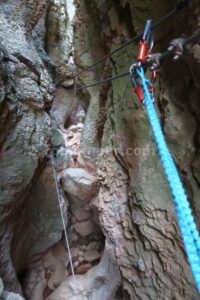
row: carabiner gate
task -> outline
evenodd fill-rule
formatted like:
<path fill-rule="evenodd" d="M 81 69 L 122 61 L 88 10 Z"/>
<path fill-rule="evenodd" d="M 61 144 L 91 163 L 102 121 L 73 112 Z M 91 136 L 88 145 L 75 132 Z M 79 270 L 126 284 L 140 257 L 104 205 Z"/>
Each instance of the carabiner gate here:
<path fill-rule="evenodd" d="M 133 64 L 130 68 L 130 75 L 133 87 L 134 87 L 134 91 L 138 97 L 140 102 L 144 102 L 144 98 L 142 86 L 138 75 L 137 70 L 140 66 L 145 67 L 146 63 L 146 59 L 150 54 L 153 47 L 154 42 L 153 41 L 153 37 L 151 32 L 152 26 L 152 20 L 147 20 L 142 39 L 139 44 L 139 48 L 138 57 L 137 63 Z M 156 78 L 156 72 L 154 71 L 153 70 L 151 80 L 149 86 L 149 91 L 150 91 L 152 95 L 152 99 L 153 101 L 154 82 L 155 84 Z"/>

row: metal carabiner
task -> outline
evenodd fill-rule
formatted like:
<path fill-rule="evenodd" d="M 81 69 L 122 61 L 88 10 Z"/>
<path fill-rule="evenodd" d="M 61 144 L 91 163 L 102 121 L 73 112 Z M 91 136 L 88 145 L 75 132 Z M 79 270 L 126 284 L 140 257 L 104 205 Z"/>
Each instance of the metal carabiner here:
<path fill-rule="evenodd" d="M 153 47 L 154 43 L 153 38 L 151 31 L 152 27 L 152 20 L 147 20 L 144 31 L 142 39 L 140 42 L 139 46 L 138 61 L 139 66 L 140 66 L 145 63 L 145 60 L 147 56 Z"/>
<path fill-rule="evenodd" d="M 141 41 L 140 42 L 139 46 L 138 61 L 130 67 L 130 75 L 133 87 L 134 87 L 134 91 L 138 97 L 140 102 L 144 103 L 144 95 L 142 87 L 137 70 L 140 66 L 145 67 L 146 65 L 146 59 L 151 52 L 154 43 L 151 31 L 152 27 L 152 20 L 147 20 L 145 27 L 143 36 Z M 156 78 L 156 72 L 154 71 L 153 70 L 151 79 L 149 83 L 148 89 L 152 96 L 152 101 L 154 102 L 153 94 L 154 90 L 154 85 Z"/>
<path fill-rule="evenodd" d="M 142 102 L 142 104 L 144 100 L 144 96 L 141 84 L 139 80 L 139 77 L 137 72 L 137 68 L 140 66 L 136 63 L 137 64 L 133 64 L 130 68 L 130 75 L 132 83 L 134 90 L 134 91 L 138 97 L 140 102 Z"/>

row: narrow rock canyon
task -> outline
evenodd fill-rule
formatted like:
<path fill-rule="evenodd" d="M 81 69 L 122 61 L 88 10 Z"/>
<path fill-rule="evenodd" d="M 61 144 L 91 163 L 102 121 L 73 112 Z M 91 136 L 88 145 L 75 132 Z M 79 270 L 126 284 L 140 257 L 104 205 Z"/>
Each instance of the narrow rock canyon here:
<path fill-rule="evenodd" d="M 138 44 L 131 43 L 120 51 L 107 58 L 85 72 L 87 68 L 99 59 L 122 45 L 143 31 L 147 19 L 157 20 L 173 9 L 177 1 L 173 0 L 153 1 L 123 0 L 0 0 L 0 196 L 0 299 L 7 300 L 199 300 L 199 295 L 187 259 L 179 229 L 172 199 L 156 149 L 144 107 L 134 94 L 130 78 L 126 76 L 98 85 L 88 86 L 97 81 L 128 72 L 131 65 L 137 60 Z M 156 84 L 155 103 L 169 147 L 187 192 L 198 229 L 200 225 L 200 62 L 200 39 L 186 46 L 183 57 L 175 62 L 169 59 L 159 71 Z M 164 22 L 153 31 L 155 41 L 153 52 L 164 52 L 170 41 L 178 37 L 189 37 L 200 28 L 200 2 L 193 0 L 189 6 L 181 10 Z"/>

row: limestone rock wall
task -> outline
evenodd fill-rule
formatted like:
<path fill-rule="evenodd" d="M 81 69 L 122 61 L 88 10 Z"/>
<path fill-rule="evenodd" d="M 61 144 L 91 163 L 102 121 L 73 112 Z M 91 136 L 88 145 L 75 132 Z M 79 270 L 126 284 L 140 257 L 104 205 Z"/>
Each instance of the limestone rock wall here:
<path fill-rule="evenodd" d="M 88 89 L 91 101 L 88 111 L 85 126 L 88 135 L 82 136 L 82 145 L 90 146 L 92 136 L 94 141 L 98 141 L 97 148 L 98 157 L 97 172 L 100 184 L 100 191 L 95 203 L 99 213 L 100 224 L 106 238 L 106 247 L 111 247 L 122 274 L 124 293 L 123 297 L 129 299 L 198 299 L 191 273 L 187 263 L 177 225 L 173 204 L 152 138 L 144 109 L 133 94 L 129 78 L 113 81 L 112 86 L 102 85 L 96 92 L 96 88 Z M 197 44 L 189 48 L 183 60 L 176 63 L 168 63 L 161 72 L 157 86 L 157 102 L 158 110 L 169 145 L 187 190 L 196 219 L 199 225 L 199 185 L 193 161 L 198 161 L 199 122 L 195 114 L 199 111 L 196 105 L 199 91 L 194 74 L 198 68 Z M 78 11 L 78 22 L 82 22 L 87 29 L 88 16 L 81 12 L 91 7 L 89 16 L 99 14 L 95 19 L 101 23 L 100 47 L 98 51 L 112 50 L 132 36 L 136 32 L 142 30 L 147 16 L 155 19 L 169 11 L 176 1 L 163 1 L 162 5 L 156 1 L 93 1 L 91 5 L 86 1 L 77 1 Z M 172 38 L 181 35 L 187 36 L 198 28 L 198 3 L 194 1 L 193 7 L 187 9 L 154 32 L 156 41 L 155 51 L 164 49 Z M 125 72 L 136 58 L 137 47 L 133 45 L 115 55 L 100 68 L 82 75 L 78 78 L 86 84 L 93 74 L 95 80 L 103 77 L 109 64 L 113 75 Z M 87 55 L 91 64 L 93 57 L 93 50 L 96 46 L 92 39 L 88 42 L 85 36 L 81 36 L 81 26 L 76 28 L 77 39 L 75 48 L 82 52 L 86 42 L 91 43 L 91 49 Z M 96 122 L 96 132 L 89 126 L 90 122 Z M 92 95 L 98 95 L 99 100 L 95 106 L 96 98 Z M 80 59 L 79 55 L 75 52 L 78 64 Z M 90 64 L 84 61 L 86 67 Z M 79 98 L 84 97 L 84 91 Z M 91 155 L 89 161 L 94 161 Z"/>
<path fill-rule="evenodd" d="M 29 189 L 37 172 L 40 172 L 40 163 L 46 155 L 49 149 L 50 131 L 51 122 L 48 113 L 53 98 L 54 88 L 52 80 L 41 58 L 34 45 L 31 35 L 33 28 L 45 12 L 46 1 L 41 1 L 37 4 L 33 1 L 29 1 L 28 6 L 26 1 L 4 1 L 0 6 L 1 23 L 0 28 L 1 43 L 0 47 L 1 55 L 1 86 L 0 91 L 1 97 L 0 108 L 1 120 L 0 165 L 1 175 L 0 215 L 1 229 L 0 234 L 1 238 L 0 267 L 5 286 L 10 290 L 19 292 L 21 289 L 18 283 L 13 266 L 11 255 L 12 242 L 15 237 L 15 229 L 19 226 L 22 221 L 23 214 L 21 213 L 26 205 L 25 201 Z M 12 250 L 14 255 L 15 249 Z"/>

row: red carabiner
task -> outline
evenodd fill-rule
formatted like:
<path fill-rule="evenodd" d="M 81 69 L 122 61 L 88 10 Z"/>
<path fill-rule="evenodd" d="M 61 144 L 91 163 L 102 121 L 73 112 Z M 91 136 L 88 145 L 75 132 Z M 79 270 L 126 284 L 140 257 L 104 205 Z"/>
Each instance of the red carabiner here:
<path fill-rule="evenodd" d="M 153 46 L 153 40 L 151 32 L 152 25 L 152 21 L 151 20 L 147 20 L 142 39 L 139 44 L 138 59 L 137 63 L 131 66 L 130 71 L 130 73 L 134 90 L 140 102 L 144 102 L 144 96 L 142 87 L 141 83 L 138 79 L 137 68 L 143 66 L 141 67 L 145 67 L 147 56 L 151 54 L 151 50 Z M 153 71 L 152 74 L 151 80 L 149 84 L 148 89 L 151 93 L 153 99 L 154 84 L 156 80 L 156 71 Z"/>
<path fill-rule="evenodd" d="M 139 100 L 139 101 L 143 103 L 144 100 L 144 96 L 142 86 L 137 86 L 139 87 L 134 88 L 134 91 L 137 96 Z"/>
<path fill-rule="evenodd" d="M 138 58 L 138 62 L 143 64 L 144 63 L 145 63 L 146 56 L 148 55 L 149 50 L 148 46 L 148 43 L 145 39 L 144 41 L 140 41 L 139 48 Z"/>

